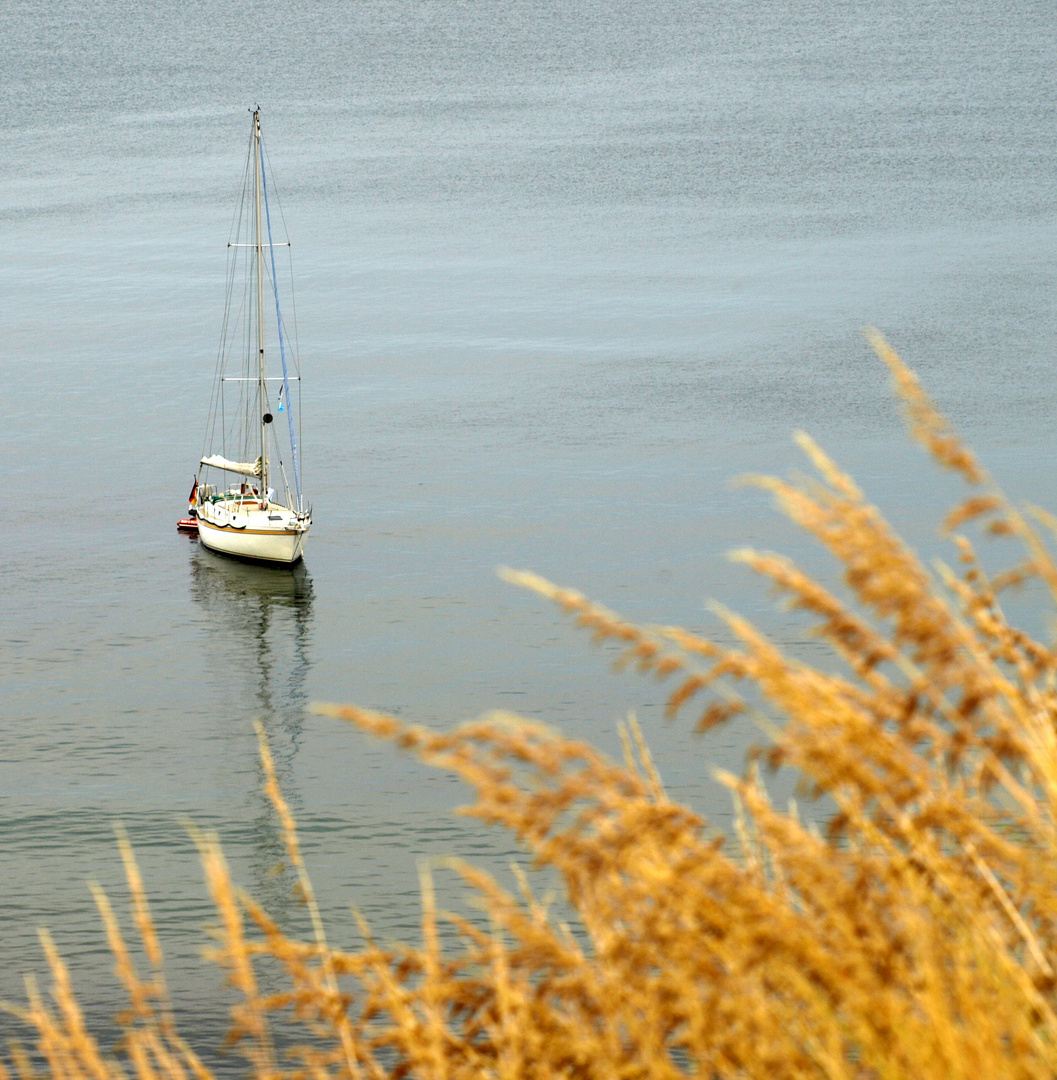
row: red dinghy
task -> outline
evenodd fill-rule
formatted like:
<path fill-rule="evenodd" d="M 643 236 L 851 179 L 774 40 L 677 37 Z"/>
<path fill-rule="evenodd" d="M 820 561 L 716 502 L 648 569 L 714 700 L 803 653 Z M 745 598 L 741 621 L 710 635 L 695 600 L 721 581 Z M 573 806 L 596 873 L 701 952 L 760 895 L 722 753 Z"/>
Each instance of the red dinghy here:
<path fill-rule="evenodd" d="M 177 522 L 177 530 L 188 533 L 199 534 L 199 528 L 195 506 L 198 488 L 198 481 L 196 476 L 188 498 L 189 505 L 188 507 L 189 513 L 188 517 Z"/>

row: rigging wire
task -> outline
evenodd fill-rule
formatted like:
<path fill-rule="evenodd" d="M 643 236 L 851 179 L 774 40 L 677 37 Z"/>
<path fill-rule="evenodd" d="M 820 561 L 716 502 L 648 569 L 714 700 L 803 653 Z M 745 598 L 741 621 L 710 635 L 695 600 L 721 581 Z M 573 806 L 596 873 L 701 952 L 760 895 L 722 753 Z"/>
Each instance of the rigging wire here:
<path fill-rule="evenodd" d="M 272 192 L 277 208 L 282 233 L 286 238 L 286 270 L 289 281 L 290 311 L 293 329 L 292 361 L 297 381 L 296 405 L 297 409 L 297 445 L 302 446 L 303 439 L 300 351 L 295 282 L 293 270 L 292 246 L 289 242 L 289 232 L 279 190 L 275 187 Z M 270 175 L 276 175 L 268 149 L 262 140 L 261 144 Z M 288 390 L 283 393 L 287 400 L 287 409 L 293 409 Z M 301 476 L 300 467 L 301 459 L 298 453 L 297 462 L 297 479 Z M 273 274 L 273 286 L 277 286 L 277 281 Z M 274 263 L 274 246 L 272 250 Z M 287 337 L 287 344 L 291 343 Z"/>
<path fill-rule="evenodd" d="M 253 307 L 255 261 L 250 253 L 251 214 L 248 208 L 257 161 L 252 127 L 240 189 L 229 232 L 224 313 L 214 375 L 203 457 L 219 444 L 225 456 L 234 456 L 241 460 L 254 460 L 260 431 L 254 419 L 271 410 L 267 383 L 262 387 L 254 375 L 258 343 L 254 340 L 253 320 L 247 316 Z M 300 370 L 296 331 L 296 312 L 293 307 L 293 279 L 292 256 L 287 252 L 295 336 L 291 343 L 281 311 L 265 167 L 271 161 L 262 139 L 259 144 L 270 259 L 263 268 L 275 300 L 283 378 L 283 398 L 288 420 L 299 513 L 303 511 L 298 448 L 301 426 Z M 293 504 L 277 425 L 269 425 L 271 439 L 266 436 L 264 452 L 270 461 L 273 449 L 287 505 Z M 297 436 L 294 431 L 293 402 L 287 360 L 287 346 L 292 346 L 290 357 L 296 380 Z M 240 353 L 243 361 L 234 367 L 243 377 L 234 381 L 238 391 L 226 386 L 225 372 Z M 277 192 L 272 192 L 283 230 L 287 228 Z M 235 284 L 241 271 L 241 291 Z"/>
<path fill-rule="evenodd" d="M 275 302 L 280 352 L 283 374 L 283 384 L 287 402 L 290 401 L 289 381 L 284 340 L 284 327 L 280 308 L 275 266 L 275 258 L 265 172 L 265 160 L 262 140 L 260 147 L 261 180 L 264 199 L 271 266 L 273 291 Z M 292 409 L 288 409 L 287 413 L 299 513 L 304 509 L 301 491 L 300 471 Z"/>
<path fill-rule="evenodd" d="M 235 278 L 238 265 L 238 249 L 232 245 L 239 242 L 243 223 L 247 190 L 247 179 L 253 160 L 253 144 L 251 131 L 239 197 L 236 202 L 229 233 L 224 312 L 214 374 L 214 379 L 202 456 L 206 453 L 217 439 L 217 425 L 219 421 L 222 446 L 226 443 L 227 430 L 226 415 L 226 398 L 222 376 L 226 360 L 231 353 L 230 331 Z M 239 305 L 238 314 L 243 310 L 243 305 Z"/>

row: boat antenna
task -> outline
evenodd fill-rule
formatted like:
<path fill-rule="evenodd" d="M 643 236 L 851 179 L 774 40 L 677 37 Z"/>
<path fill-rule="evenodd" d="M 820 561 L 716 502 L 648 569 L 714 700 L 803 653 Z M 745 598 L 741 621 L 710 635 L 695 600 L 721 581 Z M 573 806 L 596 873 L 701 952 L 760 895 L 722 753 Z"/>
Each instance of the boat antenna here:
<path fill-rule="evenodd" d="M 295 483 L 299 513 L 303 512 L 299 459 L 291 401 L 285 345 L 284 325 L 280 309 L 272 232 L 268 203 L 263 151 L 263 146 L 259 137 L 259 106 L 257 127 L 258 135 L 258 151 L 260 155 L 260 171 L 264 201 L 264 206 L 272 273 L 272 281 L 278 328 L 279 344 L 283 378 L 283 394 L 287 403 L 287 415 L 293 463 Z"/>

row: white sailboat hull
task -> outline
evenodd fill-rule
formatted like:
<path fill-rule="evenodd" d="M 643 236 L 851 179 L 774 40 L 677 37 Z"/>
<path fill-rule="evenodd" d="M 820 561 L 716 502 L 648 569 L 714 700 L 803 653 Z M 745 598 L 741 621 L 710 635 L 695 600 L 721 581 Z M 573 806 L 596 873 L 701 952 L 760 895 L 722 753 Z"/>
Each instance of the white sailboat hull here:
<path fill-rule="evenodd" d="M 207 506 L 200 506 L 198 513 L 199 536 L 202 543 L 211 550 L 236 557 L 279 565 L 292 565 L 301 559 L 310 522 L 305 521 L 276 525 L 269 521 L 267 512 L 230 513 Z"/>

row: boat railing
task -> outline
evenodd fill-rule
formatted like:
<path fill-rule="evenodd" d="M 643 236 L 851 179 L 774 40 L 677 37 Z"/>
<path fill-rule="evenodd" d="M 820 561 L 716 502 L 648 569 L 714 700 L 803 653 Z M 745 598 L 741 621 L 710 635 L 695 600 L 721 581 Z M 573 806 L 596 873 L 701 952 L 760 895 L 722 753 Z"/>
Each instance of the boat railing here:
<path fill-rule="evenodd" d="M 241 507 L 250 503 L 254 508 L 259 508 L 265 497 L 258 494 L 229 493 L 212 493 L 202 501 L 215 505 L 219 503 L 235 504 Z M 271 505 L 270 501 L 267 505 Z"/>

